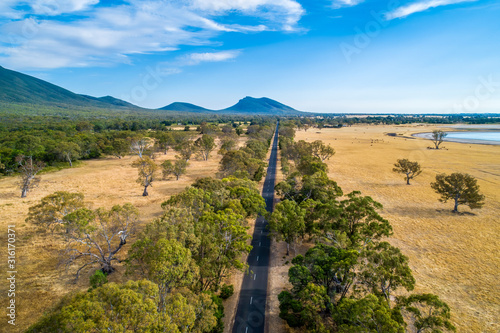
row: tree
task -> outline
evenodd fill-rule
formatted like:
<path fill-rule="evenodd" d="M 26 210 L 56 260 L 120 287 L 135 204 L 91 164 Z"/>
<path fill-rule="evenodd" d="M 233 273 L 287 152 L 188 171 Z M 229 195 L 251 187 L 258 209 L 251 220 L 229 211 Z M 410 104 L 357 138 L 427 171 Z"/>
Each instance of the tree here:
<path fill-rule="evenodd" d="M 332 323 L 324 319 L 328 312 L 328 297 L 325 288 L 312 283 L 308 283 L 305 288 L 293 294 L 288 291 L 283 291 L 277 296 L 280 303 L 280 310 L 279 317 L 287 321 L 289 327 L 306 327 L 307 331 L 321 333 L 333 332 Z"/>
<path fill-rule="evenodd" d="M 481 208 L 484 204 L 484 195 L 479 193 L 479 186 L 476 179 L 471 175 L 463 173 L 454 173 L 450 175 L 440 174 L 436 176 L 436 181 L 431 184 L 431 188 L 441 195 L 439 201 L 444 202 L 450 200 L 454 200 L 454 207 L 453 212 L 458 213 L 458 206 L 463 204 L 469 206 L 470 209 L 476 209 Z"/>
<path fill-rule="evenodd" d="M 212 300 L 211 296 L 204 293 L 197 295 L 186 289 L 177 291 L 168 295 L 164 308 L 159 308 L 159 289 L 152 281 L 142 280 L 140 281 L 129 281 L 125 284 L 109 283 L 88 292 L 80 293 L 73 296 L 65 297 L 53 311 L 47 314 L 37 323 L 29 328 L 27 332 L 32 333 L 50 333 L 54 332 L 75 333 L 100 332 L 135 332 L 139 333 L 156 332 L 182 333 L 189 332 L 197 333 L 210 332 L 217 324 L 216 312 L 218 307 Z"/>
<path fill-rule="evenodd" d="M 447 135 L 447 133 L 441 130 L 434 130 L 432 133 L 432 140 L 435 146 L 435 149 L 439 149 L 439 145 L 443 142 L 444 139 Z"/>
<path fill-rule="evenodd" d="M 22 198 L 26 197 L 28 191 L 37 186 L 40 180 L 40 179 L 35 176 L 45 167 L 45 163 L 38 161 L 34 161 L 32 156 L 21 155 L 15 158 L 18 165 L 21 178 L 20 184 L 20 188 L 22 192 L 21 197 Z"/>
<path fill-rule="evenodd" d="M 316 140 L 311 144 L 312 152 L 313 155 L 318 158 L 323 162 L 328 159 L 335 154 L 335 152 L 333 148 L 329 145 L 328 146 L 324 144 L 321 140 Z"/>
<path fill-rule="evenodd" d="M 143 196 L 148 196 L 147 188 L 152 185 L 153 181 L 156 179 L 156 173 L 158 169 L 158 165 L 149 157 L 144 157 L 132 163 L 132 166 L 138 168 L 138 172 L 139 176 L 137 182 L 143 186 L 144 188 Z"/>
<path fill-rule="evenodd" d="M 179 154 L 184 160 L 188 161 L 192 158 L 191 157 L 195 151 L 195 147 L 192 141 L 188 140 L 186 140 L 181 142 L 181 143 L 174 147 L 174 150 L 178 152 Z"/>
<path fill-rule="evenodd" d="M 163 177 L 165 178 L 172 174 L 176 177 L 176 181 L 177 179 L 178 181 L 180 176 L 186 173 L 186 170 L 189 165 L 189 164 L 186 160 L 177 158 L 175 162 L 173 163 L 169 160 L 164 161 L 161 165 L 163 170 Z"/>
<path fill-rule="evenodd" d="M 312 175 L 318 172 L 322 172 L 326 173 L 328 172 L 328 168 L 327 164 L 321 161 L 321 159 L 315 156 L 310 155 L 306 155 L 301 157 L 296 165 L 297 170 L 303 175 Z"/>
<path fill-rule="evenodd" d="M 130 143 L 128 140 L 120 138 L 114 138 L 111 144 L 111 154 L 119 158 L 120 159 L 126 154 L 130 151 Z"/>
<path fill-rule="evenodd" d="M 320 243 L 307 251 L 304 256 L 299 255 L 292 260 L 293 265 L 289 270 L 288 274 L 290 283 L 293 285 L 293 292 L 301 291 L 310 282 L 324 287 L 330 303 L 336 303 L 347 295 L 355 280 L 356 275 L 355 269 L 358 264 L 359 253 L 355 250 L 348 250 L 326 245 Z"/>
<path fill-rule="evenodd" d="M 410 185 L 410 179 L 413 179 L 421 173 L 421 167 L 419 163 L 417 162 L 412 162 L 407 159 L 398 159 L 396 164 L 394 164 L 394 166 L 393 171 L 398 173 L 405 174 L 405 179 L 407 183 L 407 185 Z"/>
<path fill-rule="evenodd" d="M 171 133 L 163 131 L 159 131 L 161 132 L 156 132 L 155 137 L 155 145 L 157 149 L 162 151 L 166 155 L 168 151 L 169 147 L 170 148 L 174 141 L 172 136 Z"/>
<path fill-rule="evenodd" d="M 323 233 L 329 233 L 333 231 L 339 231 L 348 237 L 353 247 L 364 247 L 373 240 L 377 240 L 384 236 L 389 237 L 392 233 L 392 228 L 389 222 L 378 214 L 377 210 L 382 209 L 383 206 L 368 196 L 360 196 L 360 191 L 353 191 L 347 195 L 348 199 L 340 201 L 339 203 L 332 203 L 325 207 L 325 211 L 320 220 L 320 226 Z"/>
<path fill-rule="evenodd" d="M 145 137 L 141 137 L 133 140 L 130 147 L 132 153 L 138 155 L 142 160 L 144 153 L 145 155 L 148 151 L 153 145 L 153 140 L 150 138 Z"/>
<path fill-rule="evenodd" d="M 159 305 L 160 309 L 164 309 L 167 295 L 171 293 L 174 288 L 186 287 L 190 287 L 198 276 L 198 268 L 192 258 L 191 251 L 175 239 L 168 239 L 160 238 L 157 242 L 153 241 L 147 237 L 142 237 L 133 244 L 129 254 L 128 264 L 130 270 L 139 272 L 143 277 L 158 284 L 160 298 Z"/>
<path fill-rule="evenodd" d="M 247 233 L 247 229 L 244 217 L 236 213 L 231 209 L 225 209 L 217 212 L 212 212 L 208 211 L 203 214 L 195 227 L 200 238 L 199 246 L 195 251 L 194 257 L 200 267 L 200 290 L 206 290 L 213 289 L 217 290 L 223 279 L 229 276 L 231 270 L 236 269 L 242 271 L 247 267 L 245 263 L 241 261 L 243 254 L 248 254 L 253 247 L 247 244 L 247 240 L 251 238 Z"/>
<path fill-rule="evenodd" d="M 410 319 L 410 323 L 415 329 L 415 333 L 425 333 L 423 332 L 436 333 L 443 332 L 442 329 L 449 331 L 456 331 L 456 329 L 450 321 L 450 308 L 446 303 L 440 300 L 438 296 L 431 294 L 417 294 L 406 297 L 398 297 L 397 300 L 398 306 L 402 311 L 402 312 L 407 314 Z"/>
<path fill-rule="evenodd" d="M 335 321 L 338 325 L 338 333 L 363 333 L 367 332 L 374 333 L 382 332 L 387 333 L 405 333 L 405 324 L 402 317 L 399 314 L 397 310 L 391 310 L 386 303 L 377 298 L 375 295 L 370 294 L 361 299 L 347 298 L 343 299 L 337 307 L 334 315 Z"/>
<path fill-rule="evenodd" d="M 77 144 L 73 142 L 63 142 L 59 144 L 59 145 L 56 149 L 56 153 L 62 158 L 69 162 L 70 167 L 72 167 L 72 160 L 80 157 L 80 146 Z"/>
<path fill-rule="evenodd" d="M 305 225 L 304 217 L 306 212 L 295 201 L 285 200 L 277 204 L 269 220 L 269 229 L 271 230 L 273 237 L 277 240 L 284 240 L 287 245 L 287 251 L 286 255 L 289 255 L 289 251 L 290 245 L 294 245 L 297 238 L 304 235 L 306 226 Z"/>
<path fill-rule="evenodd" d="M 81 193 L 72 193 L 64 191 L 58 191 L 41 199 L 41 202 L 37 205 L 30 207 L 26 222 L 28 222 L 36 224 L 53 231 L 59 227 L 63 226 L 65 223 L 64 217 L 69 214 L 77 210 L 85 207 L 83 200 L 85 196 Z M 68 232 L 68 226 L 64 229 Z"/>
<path fill-rule="evenodd" d="M 108 274 L 114 271 L 113 261 L 121 262 L 117 255 L 118 253 L 126 243 L 128 237 L 133 233 L 138 222 L 138 211 L 132 204 L 126 204 L 122 206 L 116 205 L 110 211 L 100 208 L 94 211 L 84 208 L 75 211 L 65 216 L 64 219 L 66 223 L 72 226 L 65 235 L 67 242 L 63 260 L 67 267 L 77 263 L 78 267 L 75 278 L 78 279 L 82 270 L 97 265 L 103 273 Z"/>
<path fill-rule="evenodd" d="M 368 287 L 368 290 L 376 295 L 382 295 L 390 307 L 390 296 L 391 292 L 399 287 L 403 287 L 408 291 L 412 291 L 415 285 L 415 281 L 408 263 L 408 258 L 401 253 L 400 249 L 392 246 L 387 242 L 383 242 L 369 246 L 362 253 L 361 257 L 363 258 L 364 264 L 359 275 L 363 284 Z"/>
<path fill-rule="evenodd" d="M 205 134 L 196 140 L 194 144 L 198 149 L 203 159 L 203 160 L 207 161 L 209 157 L 211 152 L 215 149 L 216 146 L 215 141 L 213 137 L 207 134 Z"/>

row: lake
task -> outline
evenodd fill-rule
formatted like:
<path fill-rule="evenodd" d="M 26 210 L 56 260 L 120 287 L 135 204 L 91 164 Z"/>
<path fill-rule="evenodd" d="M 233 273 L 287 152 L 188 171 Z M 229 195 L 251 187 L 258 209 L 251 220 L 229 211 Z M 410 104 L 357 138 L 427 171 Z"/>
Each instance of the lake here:
<path fill-rule="evenodd" d="M 487 144 L 500 145 L 500 131 L 465 131 L 461 132 L 447 131 L 447 135 L 444 139 L 444 141 L 456 142 L 463 143 L 470 143 Z M 432 139 L 432 133 L 417 133 L 412 136 L 428 139 Z"/>

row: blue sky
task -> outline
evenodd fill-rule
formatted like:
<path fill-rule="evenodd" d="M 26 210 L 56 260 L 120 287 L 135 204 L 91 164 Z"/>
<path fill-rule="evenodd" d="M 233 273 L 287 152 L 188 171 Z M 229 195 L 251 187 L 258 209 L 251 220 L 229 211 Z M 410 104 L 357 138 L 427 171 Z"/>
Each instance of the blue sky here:
<path fill-rule="evenodd" d="M 3 0 L 0 4 L 0 65 L 32 75 L 76 92 L 96 96 L 111 95 L 147 108 L 158 108 L 176 101 L 188 102 L 215 109 L 226 108 L 246 96 L 269 97 L 303 111 L 345 113 L 417 113 L 500 112 L 500 0 L 180 0 L 162 1 L 140 0 L 37 0 L 25 1 Z"/>

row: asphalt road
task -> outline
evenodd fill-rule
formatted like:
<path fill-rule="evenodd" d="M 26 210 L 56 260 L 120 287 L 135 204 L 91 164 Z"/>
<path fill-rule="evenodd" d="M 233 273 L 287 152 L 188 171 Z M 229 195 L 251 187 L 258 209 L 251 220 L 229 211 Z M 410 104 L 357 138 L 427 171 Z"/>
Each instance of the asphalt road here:
<path fill-rule="evenodd" d="M 249 254 L 247 261 L 249 268 L 249 274 L 246 274 L 243 281 L 232 332 L 235 333 L 264 333 L 265 327 L 265 316 L 268 276 L 269 263 L 270 257 L 270 241 L 267 230 L 267 221 L 261 216 L 256 220 L 252 242 L 253 248 Z M 278 139 L 278 123 L 271 148 L 272 148 L 262 194 L 263 198 L 265 199 L 267 211 L 272 212 L 273 208 L 275 179 L 276 177 L 277 157 Z"/>

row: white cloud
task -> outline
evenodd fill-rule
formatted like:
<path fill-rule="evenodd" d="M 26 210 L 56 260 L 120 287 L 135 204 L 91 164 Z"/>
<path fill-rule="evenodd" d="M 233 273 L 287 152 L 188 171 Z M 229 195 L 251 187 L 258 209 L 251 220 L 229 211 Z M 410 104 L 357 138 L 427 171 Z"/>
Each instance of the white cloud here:
<path fill-rule="evenodd" d="M 99 0 L 34 0 L 30 5 L 34 13 L 40 15 L 58 15 L 64 13 L 68 13 L 80 11 L 89 9 L 92 6 L 99 3 Z"/>
<path fill-rule="evenodd" d="M 239 55 L 240 51 L 221 51 L 223 52 L 205 53 L 194 53 L 190 54 L 184 58 L 186 65 L 195 65 L 199 64 L 203 62 L 218 62 L 231 60 L 235 58 Z"/>
<path fill-rule="evenodd" d="M 294 0 L 189 0 L 190 4 L 190 8 L 215 15 L 234 11 L 238 11 L 245 14 L 263 18 L 270 22 L 276 23 L 280 25 L 280 29 L 287 31 L 291 31 L 296 30 L 297 23 L 304 14 L 304 10 L 300 4 Z M 247 28 L 246 31 L 253 31 Z"/>
<path fill-rule="evenodd" d="M 347 7 L 352 6 L 358 5 L 360 3 L 364 1 L 365 0 L 333 0 L 332 3 L 333 8 Z"/>
<path fill-rule="evenodd" d="M 406 17 L 412 14 L 430 9 L 431 8 L 465 2 L 473 2 L 478 0 L 424 0 L 426 1 L 421 1 L 404 6 L 398 8 L 386 14 L 386 19 L 391 20 L 393 19 Z"/>
<path fill-rule="evenodd" d="M 6 66 L 15 69 L 29 69 L 108 65 L 119 62 L 123 63 L 132 62 L 131 54 L 161 52 L 178 49 L 183 45 L 199 46 L 204 45 L 217 45 L 213 40 L 220 34 L 226 32 L 254 33 L 269 30 L 289 31 L 296 29 L 297 22 L 303 14 L 301 5 L 292 0 L 268 0 L 228 1 L 216 0 L 212 1 L 194 0 L 128 0 L 125 4 L 110 6 L 96 6 L 99 0 L 36 0 L 31 2 L 31 7 L 15 7 L 26 2 L 2 0 L 0 8 L 6 10 L 0 15 L 6 23 L 0 26 L 0 62 Z M 226 24 L 223 18 L 232 11 L 239 11 L 244 15 L 255 18 L 258 24 Z M 78 12 L 78 16 L 68 20 L 69 12 Z M 11 8 L 29 8 L 23 12 Z M 67 13 L 60 18 L 57 13 Z M 5 13 L 10 13 L 7 19 Z"/>

